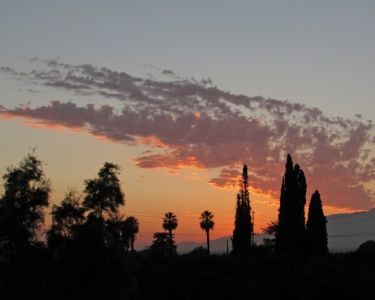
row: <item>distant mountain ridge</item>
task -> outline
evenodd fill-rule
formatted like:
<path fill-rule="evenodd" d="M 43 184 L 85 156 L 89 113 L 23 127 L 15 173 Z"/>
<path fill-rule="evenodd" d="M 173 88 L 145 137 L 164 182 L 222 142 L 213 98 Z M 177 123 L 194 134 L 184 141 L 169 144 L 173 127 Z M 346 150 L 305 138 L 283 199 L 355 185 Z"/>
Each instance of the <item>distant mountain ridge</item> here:
<path fill-rule="evenodd" d="M 375 240 L 375 208 L 368 211 L 343 214 L 336 214 L 327 216 L 328 245 L 331 252 L 342 252 L 355 251 L 363 242 L 370 240 Z M 227 252 L 227 239 L 228 241 L 229 251 L 231 251 L 231 237 L 222 237 L 211 241 L 211 252 L 218 254 L 223 254 Z M 183 242 L 178 244 L 178 253 L 186 253 L 197 247 L 205 247 L 206 243 L 192 242 Z M 256 234 L 254 238 L 257 244 L 263 244 L 263 239 L 270 236 L 263 234 Z"/>
<path fill-rule="evenodd" d="M 231 238 L 230 236 L 226 237 L 223 237 L 213 240 L 210 241 L 211 252 L 217 254 L 225 254 L 227 251 L 227 240 L 228 242 L 229 253 L 232 249 L 232 245 Z M 176 245 L 178 246 L 177 251 L 180 253 L 186 253 L 198 247 L 206 247 L 206 243 L 192 242 L 183 242 Z M 263 238 L 268 237 L 270 236 L 263 234 L 256 234 L 254 238 L 256 243 L 258 244 L 262 244 L 263 242 Z"/>
<path fill-rule="evenodd" d="M 370 240 L 375 240 L 375 208 L 368 211 L 343 214 L 338 214 L 327 216 L 327 222 L 328 239 L 329 249 L 334 252 L 352 251 L 357 249 L 363 242 Z"/>

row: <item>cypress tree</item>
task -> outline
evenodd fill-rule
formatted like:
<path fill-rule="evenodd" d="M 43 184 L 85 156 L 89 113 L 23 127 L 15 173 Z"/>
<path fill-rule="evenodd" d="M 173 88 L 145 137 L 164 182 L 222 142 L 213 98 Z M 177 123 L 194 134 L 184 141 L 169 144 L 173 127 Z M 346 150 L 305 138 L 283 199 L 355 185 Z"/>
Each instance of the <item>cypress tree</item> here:
<path fill-rule="evenodd" d="M 323 211 L 321 198 L 319 193 L 317 190 L 312 196 L 309 207 L 308 216 L 308 220 L 306 224 L 308 243 L 308 249 L 309 253 L 314 254 L 324 254 L 328 253 L 327 229 L 326 226 L 327 221 Z"/>
<path fill-rule="evenodd" d="M 253 226 L 251 218 L 251 210 L 249 193 L 248 186 L 248 171 L 246 163 L 243 168 L 242 178 L 240 182 L 240 189 L 237 195 L 236 209 L 235 220 L 235 229 L 234 227 L 232 242 L 233 254 L 241 256 L 246 255 L 249 251 L 251 247 L 251 238 L 253 230 Z"/>
<path fill-rule="evenodd" d="M 306 192 L 307 188 L 306 179 L 303 171 L 298 164 L 294 165 L 290 154 L 288 154 L 287 159 L 284 177 L 283 178 L 281 190 L 279 214 L 278 221 L 279 226 L 276 235 L 276 251 L 280 253 L 300 253 L 305 251 L 306 239 L 305 216 L 304 209 L 306 202 Z"/>

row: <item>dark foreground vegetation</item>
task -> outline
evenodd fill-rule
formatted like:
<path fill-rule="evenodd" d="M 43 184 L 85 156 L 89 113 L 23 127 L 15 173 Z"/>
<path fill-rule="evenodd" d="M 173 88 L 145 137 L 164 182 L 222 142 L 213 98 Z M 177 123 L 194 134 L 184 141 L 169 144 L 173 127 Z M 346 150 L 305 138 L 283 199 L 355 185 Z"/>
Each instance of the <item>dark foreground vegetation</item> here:
<path fill-rule="evenodd" d="M 0 272 L 0 291 L 1 299 L 234 299 L 238 297 L 253 299 L 374 299 L 375 293 L 374 277 L 375 271 L 375 257 L 357 254 L 339 254 L 324 256 L 281 256 L 258 254 L 248 258 L 225 256 L 186 255 L 167 257 L 159 257 L 141 253 L 119 257 L 113 256 L 109 253 L 77 253 L 73 250 L 56 254 L 44 248 L 26 250 L 11 264 L 1 263 Z"/>
<path fill-rule="evenodd" d="M 163 232 L 156 232 L 151 246 L 141 252 L 134 251 L 134 243 L 139 230 L 139 223 L 135 216 L 123 216 L 121 208 L 126 204 L 118 176 L 119 166 L 106 162 L 94 178 L 84 180 L 85 188 L 82 195 L 71 189 L 60 203 L 53 205 L 51 213 L 52 223 L 43 236 L 42 231 L 46 210 L 49 205 L 50 184 L 44 175 L 42 162 L 33 154 L 29 154 L 18 166 L 8 168 L 4 176 L 3 193 L 0 199 L 0 299 L 214 299 L 374 299 L 375 295 L 375 242 L 366 242 L 357 252 L 348 254 L 328 254 L 326 220 L 323 212 L 320 194 L 315 191 L 310 202 L 307 223 L 304 216 L 304 209 L 306 202 L 306 179 L 299 165 L 294 165 L 289 154 L 281 190 L 279 217 L 277 221 L 271 222 L 265 231 L 275 236 L 259 247 L 252 240 L 253 235 L 247 166 L 245 164 L 236 201 L 235 220 L 232 242 L 233 250 L 230 255 L 210 255 L 210 241 L 209 234 L 215 225 L 213 213 L 207 210 L 202 213 L 197 225 L 205 232 L 207 239 L 207 248 L 199 248 L 186 255 L 178 255 L 173 232 L 178 226 L 178 217 L 171 212 L 165 213 L 162 224 Z"/>

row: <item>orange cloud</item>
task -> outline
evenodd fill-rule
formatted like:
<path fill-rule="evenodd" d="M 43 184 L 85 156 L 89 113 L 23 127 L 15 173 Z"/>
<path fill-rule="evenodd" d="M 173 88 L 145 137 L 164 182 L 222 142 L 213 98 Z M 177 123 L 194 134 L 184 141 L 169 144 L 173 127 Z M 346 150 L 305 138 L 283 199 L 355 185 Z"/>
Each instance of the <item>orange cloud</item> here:
<path fill-rule="evenodd" d="M 34 108 L 24 107 L 9 109 L 0 106 L 1 113 L 6 117 L 10 115 L 36 120 L 37 124 L 57 124 L 64 127 L 83 130 L 97 137 L 129 144 L 143 144 L 151 146 L 150 152 L 139 156 L 135 163 L 142 168 L 164 168 L 175 170 L 186 167 L 204 168 L 213 170 L 220 169 L 220 174 L 209 181 L 215 187 L 233 188 L 237 177 L 235 169 L 246 161 L 250 171 L 250 184 L 255 192 L 278 197 L 286 153 L 290 152 L 305 171 L 309 186 L 312 190 L 319 189 L 328 205 L 342 208 L 365 209 L 373 206 L 375 195 L 375 173 L 374 132 L 372 123 L 358 117 L 350 119 L 328 117 L 321 110 L 296 103 L 235 94 L 192 80 L 159 81 L 135 77 L 128 74 L 90 65 L 71 65 L 53 61 L 46 64 L 47 71 L 18 72 L 10 68 L 0 68 L 0 70 L 22 80 L 30 80 L 49 87 L 63 89 L 80 94 L 93 95 L 115 100 L 122 104 L 122 111 L 117 111 L 107 104 L 96 108 L 93 104 L 82 107 L 70 102 L 53 101 L 47 105 Z"/>

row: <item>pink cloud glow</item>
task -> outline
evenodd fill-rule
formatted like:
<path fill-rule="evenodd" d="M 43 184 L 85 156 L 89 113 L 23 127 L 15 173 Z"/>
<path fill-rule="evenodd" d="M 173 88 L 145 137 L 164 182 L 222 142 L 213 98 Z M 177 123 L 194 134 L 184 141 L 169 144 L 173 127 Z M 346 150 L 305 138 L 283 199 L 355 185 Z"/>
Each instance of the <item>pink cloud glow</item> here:
<path fill-rule="evenodd" d="M 82 95 L 97 95 L 120 102 L 123 108 L 119 111 L 109 105 L 96 106 L 92 104 L 85 106 L 79 106 L 72 102 L 53 101 L 47 105 L 33 108 L 29 106 L 10 108 L 0 107 L 0 114 L 2 118 L 19 117 L 33 121 L 34 126 L 61 127 L 84 131 L 107 140 L 134 145 L 150 145 L 150 151 L 142 154 L 135 161 L 140 168 L 166 168 L 172 170 L 188 167 L 218 169 L 218 174 L 208 182 L 215 187 L 233 188 L 237 182 L 242 163 L 247 163 L 250 171 L 250 183 L 254 191 L 278 197 L 286 152 L 290 152 L 306 173 L 310 190 L 321 190 L 327 206 L 354 209 L 372 208 L 375 188 L 368 188 L 375 179 L 375 157 L 371 149 L 374 145 L 373 127 L 371 123 L 358 117 L 351 119 L 326 117 L 319 109 L 285 101 L 233 94 L 221 90 L 209 83 L 192 80 L 159 81 L 134 77 L 126 73 L 88 65 L 69 65 L 50 60 L 46 65 L 47 71 L 32 71 L 28 73 L 20 73 L 10 68 L 0 68 L 4 72 L 19 79 L 35 81 L 42 85 L 65 90 Z"/>

